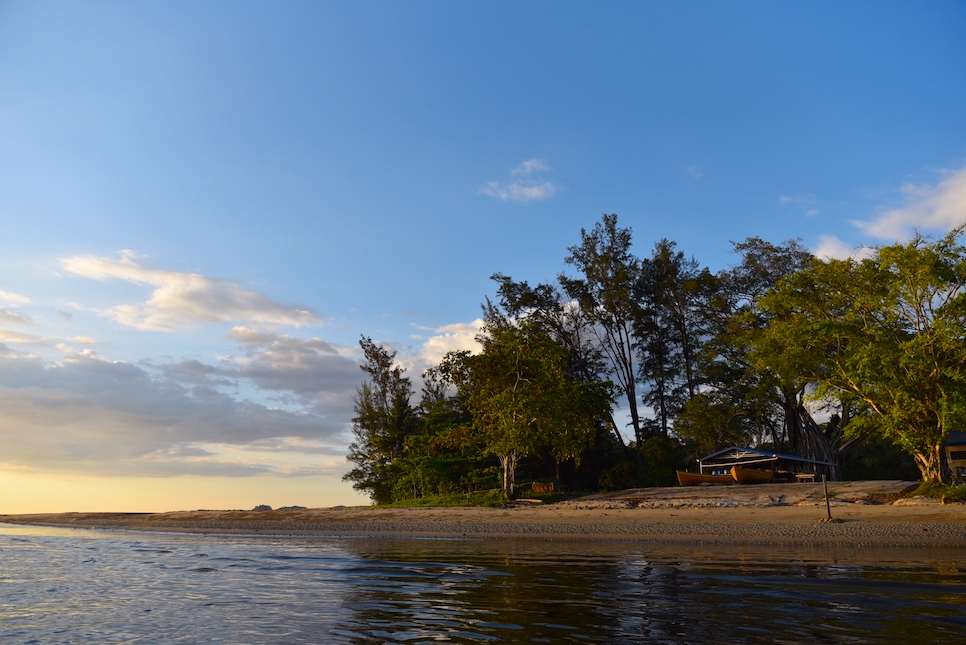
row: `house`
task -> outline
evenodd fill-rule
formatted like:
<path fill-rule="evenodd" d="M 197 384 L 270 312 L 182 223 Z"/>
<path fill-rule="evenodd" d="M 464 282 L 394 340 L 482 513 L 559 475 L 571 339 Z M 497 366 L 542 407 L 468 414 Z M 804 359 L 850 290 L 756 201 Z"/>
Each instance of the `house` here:
<path fill-rule="evenodd" d="M 833 472 L 837 470 L 836 464 L 798 456 L 745 447 L 732 446 L 697 460 L 702 474 L 716 474 L 728 472 L 734 466 L 763 470 L 782 471 L 793 474 L 792 481 L 814 480 L 816 475 L 827 475 L 830 480 Z M 963 448 L 966 452 L 966 441 Z"/>
<path fill-rule="evenodd" d="M 966 432 L 958 431 L 953 431 L 948 434 L 947 439 L 944 445 L 948 467 L 953 475 L 953 481 L 957 483 L 966 482 Z"/>

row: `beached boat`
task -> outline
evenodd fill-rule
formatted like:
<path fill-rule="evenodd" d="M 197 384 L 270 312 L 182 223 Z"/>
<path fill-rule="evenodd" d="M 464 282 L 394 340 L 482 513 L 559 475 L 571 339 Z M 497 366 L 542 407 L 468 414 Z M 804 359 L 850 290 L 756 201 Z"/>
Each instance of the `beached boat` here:
<path fill-rule="evenodd" d="M 681 486 L 691 486 L 707 484 L 731 484 L 735 481 L 730 474 L 720 475 L 697 473 L 692 473 L 676 470 L 678 481 Z"/>
<path fill-rule="evenodd" d="M 773 472 L 769 471 L 762 471 L 734 466 L 731 470 L 731 474 L 734 480 L 740 484 L 747 484 L 770 483 L 773 479 Z"/>

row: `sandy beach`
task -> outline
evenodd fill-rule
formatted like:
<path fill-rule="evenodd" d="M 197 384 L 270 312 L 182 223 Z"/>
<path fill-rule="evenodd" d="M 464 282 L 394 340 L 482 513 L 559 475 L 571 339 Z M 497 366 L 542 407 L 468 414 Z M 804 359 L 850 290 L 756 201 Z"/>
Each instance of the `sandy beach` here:
<path fill-rule="evenodd" d="M 234 510 L 204 510 L 155 513 L 75 513 L 0 515 L 0 522 L 61 527 L 242 534 L 467 538 L 523 538 L 545 540 L 610 540 L 666 542 L 717 542 L 825 544 L 832 543 L 878 546 L 966 546 L 966 505 L 899 496 L 913 485 L 909 482 L 842 482 L 829 485 L 832 518 L 829 522 L 821 484 L 780 484 L 744 486 L 642 489 L 597 495 L 551 504 L 520 502 L 499 507 L 391 508 L 363 507 L 256 511 Z"/>

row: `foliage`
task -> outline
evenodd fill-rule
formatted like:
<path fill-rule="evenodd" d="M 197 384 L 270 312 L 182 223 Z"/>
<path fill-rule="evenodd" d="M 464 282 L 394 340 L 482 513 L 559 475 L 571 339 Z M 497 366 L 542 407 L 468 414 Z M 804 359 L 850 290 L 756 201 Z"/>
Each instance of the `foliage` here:
<path fill-rule="evenodd" d="M 698 366 L 699 352 L 707 334 L 707 306 L 717 287 L 715 279 L 706 268 L 702 269 L 695 258 L 686 258 L 683 252 L 676 251 L 676 243 L 663 239 L 655 245 L 653 256 L 643 261 L 637 289 L 642 306 L 636 319 L 637 348 L 641 381 L 649 384 L 641 400 L 653 408 L 663 436 L 668 438 L 671 421 L 697 392 L 702 380 Z"/>
<path fill-rule="evenodd" d="M 576 274 L 533 286 L 495 273 L 496 299 L 485 299 L 481 353 L 455 352 L 426 372 L 420 405 L 411 407 L 412 386 L 391 352 L 363 337 L 365 381 L 357 388 L 349 457 L 355 467 L 344 477 L 381 504 L 419 505 L 478 504 L 513 495 L 515 478 L 556 482 L 558 491 L 673 485 L 675 472 L 696 458 L 732 445 L 760 446 L 840 464 L 846 477 L 903 479 L 914 476 L 913 465 L 936 487 L 941 476 L 940 446 L 949 428 L 966 424 L 966 253 L 958 241 L 961 230 L 935 242 L 917 235 L 910 243 L 881 247 L 865 260 L 818 261 L 795 239 L 775 245 L 756 237 L 734 244 L 740 262 L 715 276 L 664 238 L 644 260 L 631 254 L 631 230 L 618 226 L 616 215 L 605 215 L 565 257 Z M 625 444 L 613 410 L 616 396 L 622 398 L 635 440 Z M 810 413 L 817 405 L 832 413 L 829 423 L 817 424 Z M 502 474 L 501 493 L 491 492 Z M 961 492 L 943 489 L 946 497 Z"/>
<path fill-rule="evenodd" d="M 715 392 L 697 395 L 688 402 L 675 424 L 675 433 L 692 447 L 692 454 L 696 457 L 707 455 L 725 447 L 749 445 L 752 435 L 748 428 L 748 419 L 742 407 L 730 401 L 719 398 Z"/>
<path fill-rule="evenodd" d="M 562 274 L 558 278 L 565 293 L 576 302 L 591 322 L 598 346 L 609 364 L 609 370 L 626 399 L 636 442 L 639 446 L 644 436 L 638 405 L 637 385 L 638 375 L 636 353 L 637 340 L 635 326 L 640 317 L 641 307 L 637 291 L 641 273 L 641 261 L 631 253 L 631 229 L 618 227 L 616 215 L 604 215 L 591 232 L 581 229 L 581 244 L 569 248 L 570 255 L 564 261 L 577 269 L 580 277 L 570 278 Z"/>
<path fill-rule="evenodd" d="M 859 480 L 915 480 L 919 478 L 919 472 L 912 457 L 898 446 L 881 436 L 873 435 L 863 441 L 843 456 L 842 463 L 843 479 L 855 481 Z"/>
<path fill-rule="evenodd" d="M 500 489 L 492 489 L 467 493 L 441 494 L 415 498 L 405 498 L 396 500 L 387 506 L 394 507 L 445 507 L 468 506 L 494 506 L 502 503 L 504 499 Z"/>
<path fill-rule="evenodd" d="M 933 480 L 928 480 L 922 482 L 911 495 L 920 496 L 956 502 L 966 502 L 966 486 L 962 485 L 952 485 Z"/>
<path fill-rule="evenodd" d="M 901 446 L 913 456 L 924 480 L 942 480 L 941 446 L 948 430 L 966 424 L 966 333 L 966 250 L 958 242 L 962 228 L 933 243 L 918 234 L 909 243 L 880 247 L 867 259 L 816 261 L 806 270 L 792 275 L 761 301 L 761 310 L 774 316 L 769 337 L 777 352 L 786 352 L 790 359 L 807 353 L 812 359 L 795 362 L 795 369 L 816 386 L 815 398 L 841 398 L 854 404 L 860 414 L 846 427 L 846 433 L 877 433 Z"/>
<path fill-rule="evenodd" d="M 684 468 L 690 459 L 684 446 L 677 440 L 673 438 L 666 438 L 660 435 L 654 435 L 645 440 L 640 449 L 646 465 L 642 482 L 644 486 L 672 486 L 677 483 L 676 470 Z"/>
<path fill-rule="evenodd" d="M 612 395 L 616 395 L 617 391 L 606 377 L 610 368 L 604 352 L 599 342 L 599 336 L 592 315 L 577 303 L 573 301 L 555 285 L 542 283 L 532 287 L 526 282 L 518 282 L 506 275 L 497 273 L 490 278 L 498 283 L 498 303 L 494 304 L 488 298 L 484 310 L 485 319 L 491 326 L 512 325 L 517 320 L 524 320 L 547 334 L 567 351 L 568 357 L 567 373 L 570 380 L 587 383 L 598 383 L 613 390 Z M 619 445 L 626 450 L 623 439 L 612 415 L 609 415 L 609 426 Z"/>
<path fill-rule="evenodd" d="M 410 379 L 404 376 L 402 367 L 394 366 L 396 353 L 385 349 L 365 336 L 359 340 L 366 360 L 360 367 L 370 377 L 360 385 L 353 400 L 355 415 L 352 430 L 355 440 L 350 444 L 347 459 L 356 464 L 342 479 L 353 482 L 354 489 L 367 492 L 376 504 L 391 502 L 398 469 L 397 463 L 404 453 L 406 439 L 418 425 L 418 419 L 410 403 L 412 388 Z"/>
<path fill-rule="evenodd" d="M 479 339 L 483 345 L 482 353 L 475 355 L 464 352 L 450 353 L 439 368 L 459 387 L 473 418 L 473 426 L 480 434 L 484 451 L 499 457 L 503 470 L 504 496 L 512 496 L 518 458 L 548 450 L 556 461 L 578 457 L 593 438 L 598 422 L 607 412 L 610 403 L 607 391 L 598 384 L 572 381 L 567 375 L 568 353 L 548 335 L 534 325 L 524 322 L 520 326 L 504 325 L 488 327 Z"/>

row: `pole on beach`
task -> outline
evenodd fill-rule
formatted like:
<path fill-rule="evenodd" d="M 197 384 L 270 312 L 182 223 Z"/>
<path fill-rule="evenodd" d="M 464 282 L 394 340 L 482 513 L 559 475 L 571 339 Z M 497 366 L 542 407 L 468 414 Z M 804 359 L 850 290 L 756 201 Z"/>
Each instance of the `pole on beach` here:
<path fill-rule="evenodd" d="M 830 504 L 829 500 L 826 475 L 823 472 L 822 479 L 824 490 L 825 499 L 827 510 L 828 519 L 831 520 L 832 516 L 831 515 Z"/>

